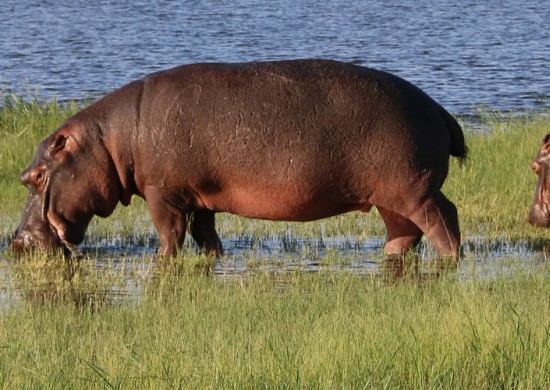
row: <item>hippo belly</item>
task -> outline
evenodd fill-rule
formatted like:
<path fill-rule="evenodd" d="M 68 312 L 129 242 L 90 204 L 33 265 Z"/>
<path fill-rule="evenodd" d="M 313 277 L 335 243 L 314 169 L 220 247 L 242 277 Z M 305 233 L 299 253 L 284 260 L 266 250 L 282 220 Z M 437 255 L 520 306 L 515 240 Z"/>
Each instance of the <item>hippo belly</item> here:
<path fill-rule="evenodd" d="M 354 196 L 343 194 L 336 188 L 328 188 L 323 190 L 311 189 L 307 191 L 303 189 L 294 190 L 286 188 L 274 187 L 258 190 L 254 188 L 231 187 L 215 196 L 206 196 L 203 200 L 206 208 L 211 210 L 227 212 L 250 218 L 263 219 L 277 221 L 290 221 L 301 222 L 312 221 L 337 215 L 356 210 L 368 211 L 371 206 L 367 200 L 363 200 Z"/>

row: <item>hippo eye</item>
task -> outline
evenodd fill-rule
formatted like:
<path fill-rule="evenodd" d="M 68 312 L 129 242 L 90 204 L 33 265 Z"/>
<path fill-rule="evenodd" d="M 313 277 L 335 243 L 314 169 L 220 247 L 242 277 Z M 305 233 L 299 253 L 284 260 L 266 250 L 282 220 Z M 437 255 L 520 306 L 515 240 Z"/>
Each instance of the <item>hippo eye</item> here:
<path fill-rule="evenodd" d="M 541 168 L 540 164 L 537 162 L 533 162 L 531 166 L 532 170 L 538 175 L 540 174 Z"/>
<path fill-rule="evenodd" d="M 68 138 L 62 135 L 59 135 L 54 141 L 51 146 L 52 152 L 55 153 L 63 149 L 65 145 L 67 139 Z"/>

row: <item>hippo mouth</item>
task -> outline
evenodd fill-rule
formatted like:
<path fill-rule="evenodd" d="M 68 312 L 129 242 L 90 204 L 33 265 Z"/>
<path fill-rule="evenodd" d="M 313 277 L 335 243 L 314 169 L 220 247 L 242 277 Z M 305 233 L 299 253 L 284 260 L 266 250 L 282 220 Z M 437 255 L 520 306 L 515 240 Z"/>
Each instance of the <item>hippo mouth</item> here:
<path fill-rule="evenodd" d="M 550 210 L 548 200 L 548 194 L 546 182 L 547 173 L 545 169 L 542 169 L 542 165 L 538 164 L 537 169 L 533 169 L 540 174 L 539 182 L 537 186 L 533 203 L 528 218 L 529 223 L 535 226 L 542 227 L 550 227 Z"/>
<path fill-rule="evenodd" d="M 76 244 L 69 242 L 65 237 L 66 228 L 59 218 L 54 212 L 49 210 L 50 200 L 50 175 L 45 180 L 44 191 L 44 195 L 42 200 L 41 213 L 42 220 L 49 225 L 50 228 L 58 238 L 60 242 L 64 247 L 70 256 L 74 258 L 78 258 L 82 257 L 82 253 Z"/>
<path fill-rule="evenodd" d="M 530 211 L 528 218 L 529 223 L 535 226 L 542 227 L 550 227 L 550 211 L 548 205 L 542 202 L 541 203 L 537 203 L 533 205 Z"/>

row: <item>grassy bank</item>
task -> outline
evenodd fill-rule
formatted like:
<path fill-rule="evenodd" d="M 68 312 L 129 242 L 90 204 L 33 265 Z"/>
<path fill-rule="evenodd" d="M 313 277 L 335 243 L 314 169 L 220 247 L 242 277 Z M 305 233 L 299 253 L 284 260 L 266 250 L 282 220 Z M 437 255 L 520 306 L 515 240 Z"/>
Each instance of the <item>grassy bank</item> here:
<path fill-rule="evenodd" d="M 139 301 L 116 305 L 86 305 L 80 308 L 73 305 L 26 301 L 0 314 L 0 388 L 119 388 L 146 389 L 169 388 L 290 388 L 442 388 L 446 389 L 545 388 L 550 387 L 550 285 L 543 273 L 521 275 L 505 280 L 460 282 L 454 274 L 423 283 L 407 278 L 397 284 L 389 284 L 355 275 L 330 273 L 306 274 L 297 272 L 281 275 L 259 273 L 240 281 L 221 281 L 181 270 L 161 273 L 143 288 L 148 292 Z"/>

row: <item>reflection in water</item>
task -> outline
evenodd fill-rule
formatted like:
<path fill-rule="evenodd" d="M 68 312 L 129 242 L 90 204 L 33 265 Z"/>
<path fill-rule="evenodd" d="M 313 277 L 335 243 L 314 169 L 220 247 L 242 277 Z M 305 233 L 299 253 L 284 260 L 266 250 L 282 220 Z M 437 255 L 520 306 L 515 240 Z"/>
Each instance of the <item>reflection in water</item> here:
<path fill-rule="evenodd" d="M 93 275 L 87 272 L 78 259 L 69 259 L 62 257 L 53 257 L 39 256 L 35 254 L 30 254 L 16 259 L 11 262 L 10 273 L 14 283 L 18 290 L 21 298 L 38 305 L 51 304 L 64 304 L 71 303 L 78 309 L 97 309 L 109 303 L 111 298 L 109 290 L 105 288 L 100 288 L 100 284 L 94 280 Z"/>
<path fill-rule="evenodd" d="M 429 261 L 423 261 L 413 253 L 411 253 L 403 257 L 390 257 L 380 264 L 380 276 L 385 283 L 392 284 L 404 281 L 408 281 L 422 284 L 429 281 L 438 279 L 447 276 L 452 276 L 457 275 L 458 263 L 451 259 L 437 259 Z"/>
<path fill-rule="evenodd" d="M 132 300 L 139 301 L 143 296 L 158 293 L 159 289 L 169 288 L 167 281 L 190 275 L 228 281 L 245 279 L 254 274 L 268 273 L 282 282 L 291 273 L 349 273 L 363 276 L 367 279 L 390 285 L 404 281 L 422 284 L 445 276 L 457 277 L 461 279 L 507 277 L 519 269 L 535 270 L 547 263 L 550 245 L 541 243 L 488 242 L 481 237 L 463 243 L 464 258 L 458 263 L 439 260 L 431 247 L 422 243 L 415 252 L 399 259 L 386 259 L 383 254 L 384 238 L 339 237 L 303 238 L 287 234 L 279 236 L 231 237 L 223 242 L 227 255 L 217 259 L 198 254 L 196 247 L 187 239 L 182 256 L 174 258 L 157 258 L 154 253 L 158 243 L 149 236 L 120 240 L 100 245 L 90 242 L 82 248 L 85 254 L 83 258 L 67 260 L 61 257 L 48 257 L 35 254 L 18 259 L 10 259 L 9 251 L 0 249 L 0 310 L 24 299 L 39 304 L 72 303 L 78 309 L 95 309 Z"/>

